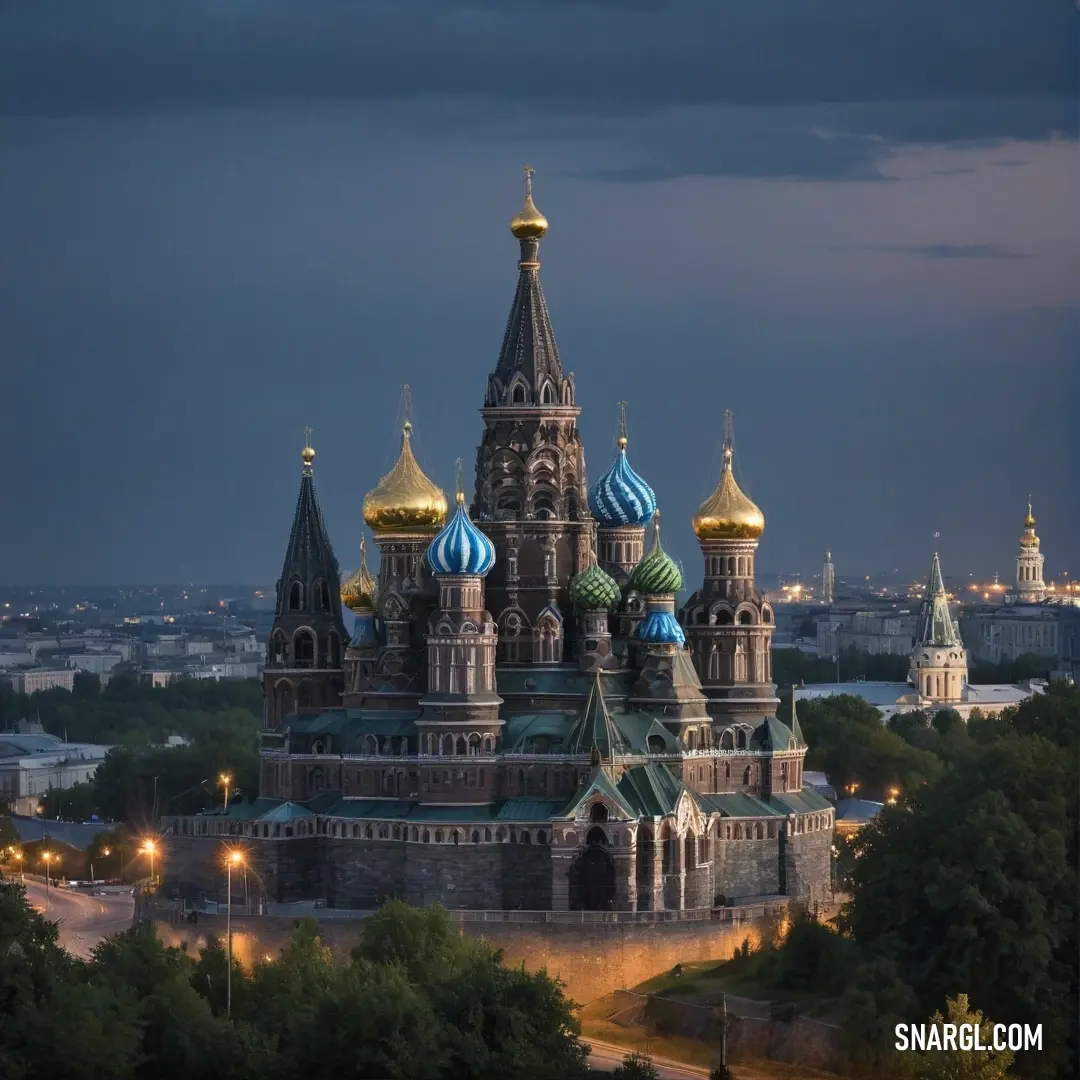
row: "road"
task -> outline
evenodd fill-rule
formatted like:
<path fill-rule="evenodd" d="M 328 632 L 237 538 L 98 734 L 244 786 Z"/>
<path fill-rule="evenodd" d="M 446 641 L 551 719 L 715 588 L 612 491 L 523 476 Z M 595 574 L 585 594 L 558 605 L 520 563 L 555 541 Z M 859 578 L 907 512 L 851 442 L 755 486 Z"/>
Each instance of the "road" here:
<path fill-rule="evenodd" d="M 83 891 L 50 887 L 47 896 L 45 884 L 27 879 L 25 885 L 28 900 L 34 908 L 58 924 L 60 944 L 75 956 L 87 958 L 92 950 L 103 938 L 130 928 L 133 920 L 134 901 L 130 893 L 96 895 L 92 896 Z"/>
<path fill-rule="evenodd" d="M 631 1051 L 614 1045 L 587 1039 L 583 1039 L 592 1049 L 587 1061 L 591 1070 L 605 1072 L 611 1072 L 622 1063 Z M 660 1080 L 707 1080 L 710 1071 L 697 1067 L 673 1062 L 660 1058 L 652 1058 Z"/>

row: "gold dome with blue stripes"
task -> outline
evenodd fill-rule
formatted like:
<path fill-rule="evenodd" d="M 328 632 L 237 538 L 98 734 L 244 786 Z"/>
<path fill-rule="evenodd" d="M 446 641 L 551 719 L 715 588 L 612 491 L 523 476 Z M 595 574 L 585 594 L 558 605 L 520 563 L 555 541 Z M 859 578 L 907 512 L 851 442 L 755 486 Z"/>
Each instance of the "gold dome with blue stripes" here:
<path fill-rule="evenodd" d="M 618 448 L 617 456 L 610 467 L 593 486 L 589 492 L 588 501 L 591 513 L 600 524 L 610 526 L 628 525 L 641 526 L 648 523 L 656 510 L 656 498 L 652 488 L 630 467 L 626 453 L 627 439 L 625 419 L 625 403 L 620 402 Z"/>
<path fill-rule="evenodd" d="M 451 519 L 428 547 L 427 558 L 435 575 L 465 575 L 486 576 L 493 566 L 495 561 L 495 551 L 491 542 L 470 520 L 465 504 L 464 492 L 458 489 L 456 511 Z"/>

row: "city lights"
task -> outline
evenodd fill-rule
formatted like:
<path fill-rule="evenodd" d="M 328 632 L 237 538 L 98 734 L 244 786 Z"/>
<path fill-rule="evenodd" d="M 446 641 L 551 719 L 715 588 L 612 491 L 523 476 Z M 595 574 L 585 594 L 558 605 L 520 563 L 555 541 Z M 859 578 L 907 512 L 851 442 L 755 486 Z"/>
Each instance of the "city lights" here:
<path fill-rule="evenodd" d="M 152 883 L 155 881 L 155 858 L 157 851 L 157 845 L 154 840 L 147 838 L 144 842 L 140 851 L 149 857 L 150 867 L 150 879 Z"/>
<path fill-rule="evenodd" d="M 227 773 L 222 773 L 219 777 L 219 782 L 224 790 L 224 810 L 227 814 L 230 789 L 232 778 L 231 774 Z"/>

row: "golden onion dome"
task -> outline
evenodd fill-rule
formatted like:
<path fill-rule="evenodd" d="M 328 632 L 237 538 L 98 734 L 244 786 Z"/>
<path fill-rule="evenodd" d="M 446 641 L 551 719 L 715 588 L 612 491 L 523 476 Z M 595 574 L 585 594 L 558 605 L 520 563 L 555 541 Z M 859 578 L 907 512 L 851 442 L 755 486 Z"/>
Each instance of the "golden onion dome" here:
<path fill-rule="evenodd" d="M 446 521 L 448 506 L 446 494 L 422 472 L 411 450 L 411 423 L 406 422 L 403 429 L 401 449 L 398 459 L 393 467 L 364 498 L 363 513 L 365 523 L 377 533 L 402 532 L 426 534 L 437 532 Z"/>
<path fill-rule="evenodd" d="M 693 529 L 699 540 L 740 539 L 757 539 L 763 534 L 765 519 L 760 509 L 741 490 L 735 480 L 732 468 L 733 451 L 729 445 L 724 448 L 723 467 L 719 482 L 713 493 L 702 503 L 693 519 Z"/>
<path fill-rule="evenodd" d="M 303 464 L 305 468 L 311 468 L 312 465 L 315 458 L 315 450 L 309 445 L 305 445 L 301 453 Z"/>
<path fill-rule="evenodd" d="M 526 192 L 524 205 L 521 211 L 512 218 L 510 225 L 511 233 L 519 240 L 538 239 L 544 236 L 548 230 L 548 221 L 535 205 L 532 195 L 532 176 L 534 171 L 527 165 L 525 169 L 526 183 Z"/>
<path fill-rule="evenodd" d="M 374 610 L 377 590 L 377 581 L 368 569 L 366 555 L 366 538 L 361 537 L 360 548 L 360 566 L 342 582 L 340 595 L 342 604 L 353 611 Z"/>

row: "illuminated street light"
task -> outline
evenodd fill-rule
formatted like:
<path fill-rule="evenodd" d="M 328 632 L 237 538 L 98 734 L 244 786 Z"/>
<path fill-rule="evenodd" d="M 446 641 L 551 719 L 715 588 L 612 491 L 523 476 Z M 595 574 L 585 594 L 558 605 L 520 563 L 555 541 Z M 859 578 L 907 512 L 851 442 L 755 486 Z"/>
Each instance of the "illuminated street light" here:
<path fill-rule="evenodd" d="M 46 870 L 46 908 L 49 909 L 50 905 L 50 887 L 51 883 L 50 876 L 50 865 L 58 857 L 52 852 L 47 850 L 42 853 L 42 860 L 45 864 Z"/>
<path fill-rule="evenodd" d="M 152 884 L 155 880 L 155 857 L 157 850 L 157 846 L 154 840 L 147 838 L 140 852 L 149 856 L 150 864 L 150 878 Z"/>
<path fill-rule="evenodd" d="M 20 876 L 22 883 L 25 883 L 25 876 L 24 853 L 21 851 L 13 851 L 13 857 L 19 865 L 20 871 Z"/>
<path fill-rule="evenodd" d="M 227 1015 L 231 1015 L 232 948 L 231 917 L 231 885 L 233 868 L 246 865 L 243 852 L 237 849 L 231 849 L 226 856 L 227 878 Z"/>
<path fill-rule="evenodd" d="M 224 810 L 226 814 L 228 810 L 229 791 L 232 780 L 231 773 L 222 773 L 219 777 L 219 783 L 224 787 Z"/>

